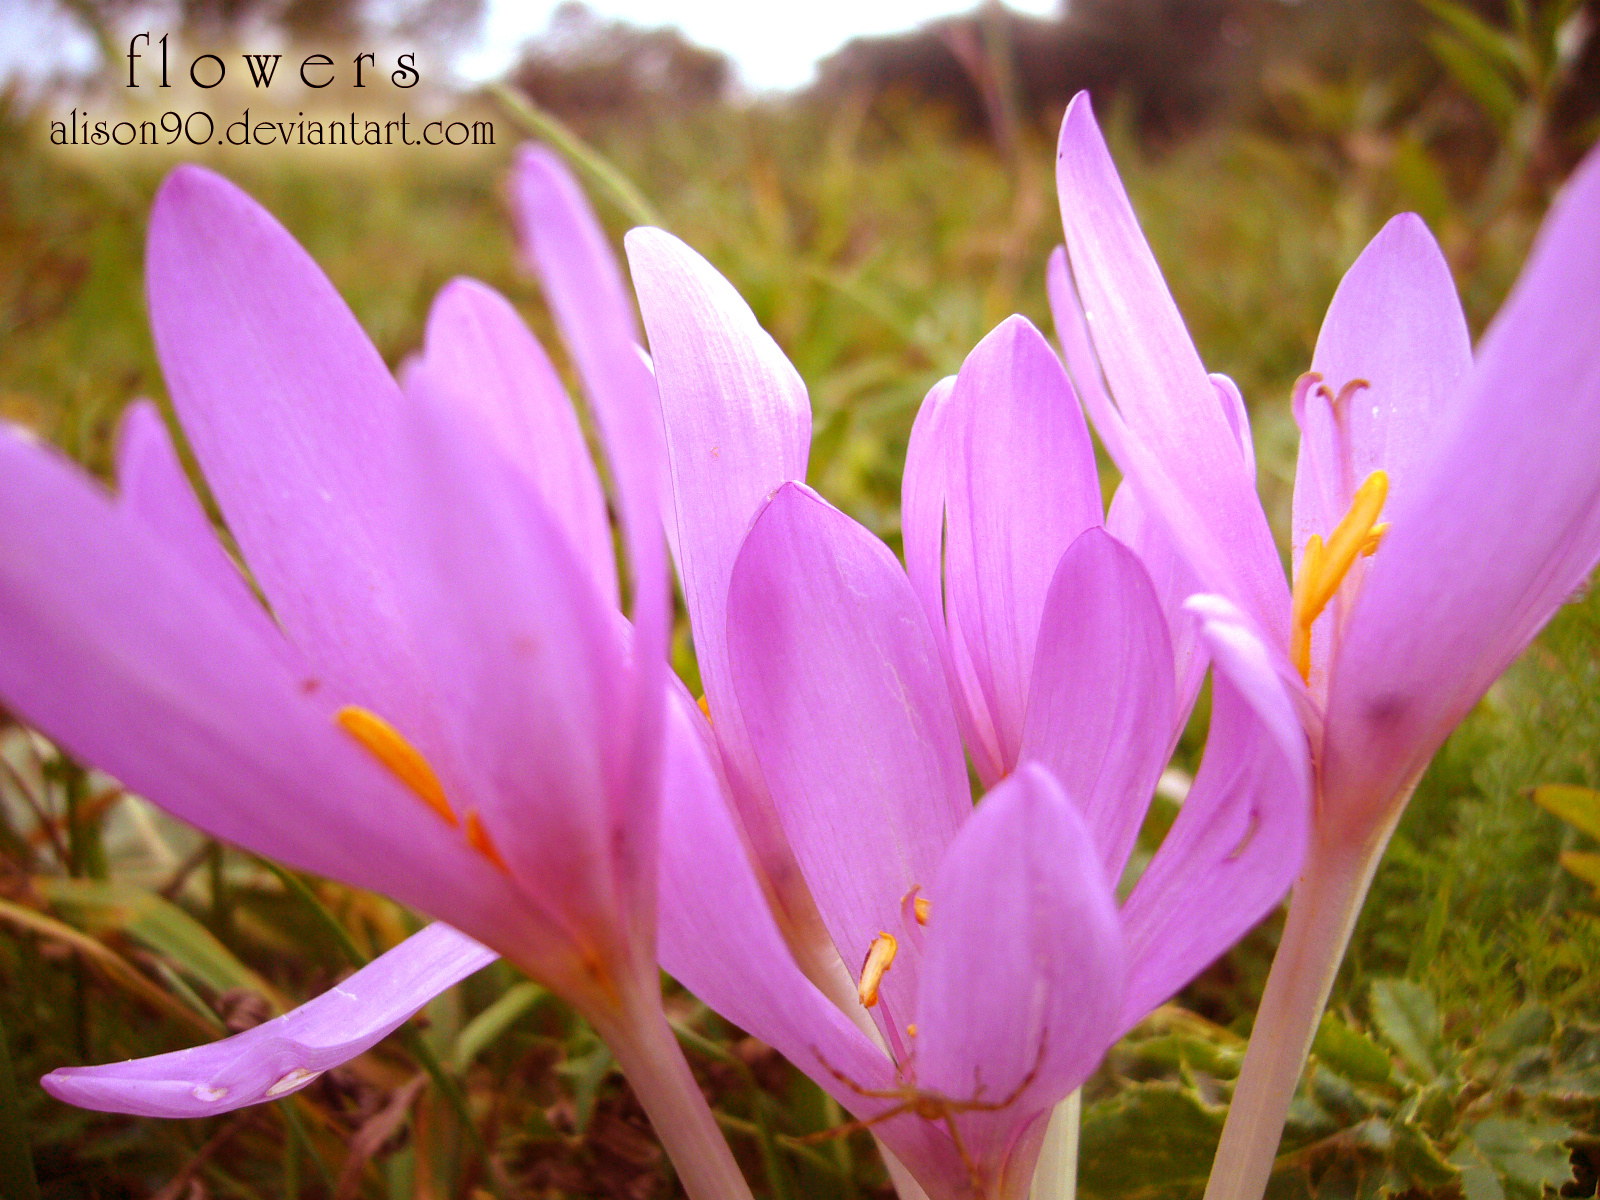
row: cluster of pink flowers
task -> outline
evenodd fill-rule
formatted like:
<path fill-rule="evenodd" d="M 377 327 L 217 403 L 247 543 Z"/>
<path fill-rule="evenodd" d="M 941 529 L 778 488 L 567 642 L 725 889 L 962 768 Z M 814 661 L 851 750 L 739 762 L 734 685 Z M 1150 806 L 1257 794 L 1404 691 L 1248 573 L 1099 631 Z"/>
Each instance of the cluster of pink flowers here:
<path fill-rule="evenodd" d="M 904 559 L 804 484 L 812 421 L 805 383 L 726 279 L 673 235 L 639 228 L 625 239 L 632 289 L 577 185 L 549 151 L 522 151 L 514 180 L 522 235 L 607 452 L 610 504 L 560 374 L 507 300 L 478 282 L 455 280 L 434 301 L 423 347 L 396 381 L 322 272 L 272 217 L 224 179 L 192 166 L 173 172 L 154 203 L 146 262 L 150 316 L 173 407 L 264 604 L 216 537 L 154 406 L 133 405 L 121 428 L 115 496 L 20 430 L 0 434 L 0 699 L 63 746 L 208 833 L 301 869 L 387 894 L 439 920 L 308 1005 L 231 1039 L 150 1059 L 54 1071 L 43 1084 L 71 1104 L 153 1116 L 204 1116 L 287 1095 L 373 1045 L 440 992 L 501 954 L 570 1002 L 610 1045 L 695 1200 L 750 1195 L 662 1015 L 658 964 L 713 1009 L 780 1051 L 876 1134 L 904 1200 L 1027 1196 L 1053 1109 L 1088 1078 L 1114 1040 L 1184 986 L 1298 885 L 1212 1190 L 1248 1200 L 1263 1189 L 1287 1103 L 1372 869 L 1417 778 L 1442 740 L 1600 558 L 1600 157 L 1583 164 L 1553 211 L 1517 288 L 1474 354 L 1444 259 L 1415 216 L 1391 221 L 1345 276 L 1294 404 L 1302 432 L 1291 587 L 1258 500 L 1247 408 L 1228 378 L 1206 374 L 1136 221 L 1084 96 L 1067 111 L 1057 164 L 1066 246 L 1049 264 L 1060 354 L 1021 316 L 1003 321 L 923 403 L 904 466 Z M 1117 891 L 1151 798 L 1209 668 L 1214 706 L 1202 765 L 1173 827 L 1124 900 Z M 698 703 L 665 666 L 671 611 L 670 547 L 706 690 Z M 1085 410 L 1126 479 L 1104 512 Z"/>

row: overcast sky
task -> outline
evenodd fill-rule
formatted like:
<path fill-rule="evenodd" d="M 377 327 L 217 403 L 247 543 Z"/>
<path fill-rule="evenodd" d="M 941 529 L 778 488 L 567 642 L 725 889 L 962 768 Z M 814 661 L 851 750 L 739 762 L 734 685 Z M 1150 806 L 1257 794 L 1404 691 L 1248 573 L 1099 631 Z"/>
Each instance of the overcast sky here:
<path fill-rule="evenodd" d="M 601 14 L 649 26 L 676 24 L 692 41 L 725 52 L 736 64 L 744 84 L 755 91 L 796 88 L 809 82 L 816 62 L 854 36 L 903 31 L 940 16 L 973 9 L 978 0 L 806 0 L 777 3 L 772 0 L 588 0 L 589 6 Z M 35 71 L 42 66 L 82 67 L 94 60 L 93 43 L 75 31 L 50 0 L 0 0 L 0 84 L 23 64 Z M 472 79 L 490 78 L 511 65 L 522 42 L 544 30 L 559 0 L 490 0 L 486 25 L 480 41 L 456 65 Z M 1014 10 L 1042 15 L 1056 11 L 1058 0 L 1006 0 Z"/>
<path fill-rule="evenodd" d="M 817 61 L 853 37 L 907 30 L 933 18 L 974 8 L 978 0 L 802 0 L 798 3 L 755 0 L 588 0 L 591 10 L 644 25 L 676 24 L 692 41 L 725 52 L 736 63 L 744 83 L 754 90 L 795 88 L 808 82 Z M 461 61 L 462 70 L 473 77 L 490 77 L 510 66 L 522 41 L 544 29 L 559 0 L 489 0 L 489 16 L 481 45 Z M 1058 0 L 1006 0 L 1013 10 L 1043 15 L 1056 11 Z"/>

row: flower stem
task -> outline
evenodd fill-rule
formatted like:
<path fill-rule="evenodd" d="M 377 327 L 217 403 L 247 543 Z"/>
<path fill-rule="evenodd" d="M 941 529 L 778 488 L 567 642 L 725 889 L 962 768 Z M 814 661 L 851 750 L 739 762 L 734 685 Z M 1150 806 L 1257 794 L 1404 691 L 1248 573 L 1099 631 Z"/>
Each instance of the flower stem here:
<path fill-rule="evenodd" d="M 679 1179 L 691 1200 L 751 1200 L 751 1193 L 667 1022 L 658 995 L 638 998 L 615 1022 L 590 1018 L 611 1049 L 676 1170 Z"/>
<path fill-rule="evenodd" d="M 1410 795 L 1409 788 L 1392 803 L 1388 820 L 1365 841 L 1332 838 L 1315 831 L 1306 866 L 1294 891 L 1282 940 L 1272 966 L 1203 1200 L 1260 1200 L 1269 1182 L 1290 1103 L 1375 870 Z"/>
<path fill-rule="evenodd" d="M 1075 1200 L 1078 1167 L 1079 1135 L 1081 1120 L 1081 1089 L 1073 1092 L 1055 1108 L 1051 1115 L 1043 1146 L 1037 1162 L 1030 1192 L 1030 1200 Z"/>

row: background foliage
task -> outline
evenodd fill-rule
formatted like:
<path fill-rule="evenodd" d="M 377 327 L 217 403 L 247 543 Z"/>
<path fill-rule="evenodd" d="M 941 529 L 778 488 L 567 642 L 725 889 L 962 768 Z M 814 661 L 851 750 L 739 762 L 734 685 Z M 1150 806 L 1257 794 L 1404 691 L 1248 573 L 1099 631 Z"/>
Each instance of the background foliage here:
<path fill-rule="evenodd" d="M 897 546 L 900 465 L 915 405 L 989 327 L 1014 310 L 1048 329 L 1042 262 L 1058 236 L 1048 136 L 1073 82 L 1089 82 L 1145 226 L 1209 366 L 1235 376 L 1251 402 L 1263 494 L 1284 535 L 1296 438 L 1286 402 L 1339 275 L 1385 219 L 1400 208 L 1422 212 L 1449 255 L 1476 333 L 1505 295 L 1553 189 L 1595 132 L 1593 6 L 1525 0 L 1497 6 L 1147 2 L 1120 10 L 1088 3 L 1046 29 L 989 12 L 912 39 L 852 46 L 798 99 L 732 100 L 711 56 L 657 31 L 622 30 L 569 14 L 566 38 L 531 48 L 513 78 L 566 115 L 680 233 L 729 275 L 808 380 L 816 420 L 811 482 Z M 54 1198 L 602 1196 L 637 1199 L 674 1194 L 668 1170 L 606 1049 L 563 1006 L 500 964 L 440 998 L 406 1031 L 289 1102 L 203 1122 L 148 1122 L 81 1112 L 49 1100 L 34 1081 L 50 1067 L 160 1052 L 252 1024 L 317 992 L 418 925 L 384 899 L 285 874 L 171 821 L 0 715 L 0 1011 L 16 1086 L 0 1074 L 0 1195 L 26 1195 L 19 1149 L 29 1145 L 43 1195 Z M 1600 1154 L 1600 908 L 1579 870 L 1593 833 L 1530 802 L 1535 784 L 1600 785 L 1600 595 L 1579 595 L 1467 721 L 1425 778 L 1378 877 L 1304 1083 L 1272 1188 L 1281 1197 L 1593 1195 Z M 0 409 L 104 474 L 118 411 L 135 395 L 164 396 L 139 290 L 145 212 L 169 160 L 154 152 L 51 152 L 43 128 L 54 98 L 0 113 Z M 429 298 L 452 275 L 473 274 L 508 293 L 552 346 L 551 325 L 515 255 L 504 192 L 511 119 L 486 96 L 450 102 L 498 121 L 498 146 L 446 154 L 312 156 L 256 150 L 203 156 L 273 210 L 322 263 L 392 365 L 417 347 Z M 1272 920 L 1115 1049 L 1086 1092 L 1082 1189 L 1096 1199 L 1199 1196 L 1276 934 Z M 888 1195 L 866 1139 L 800 1140 L 842 1122 L 835 1105 L 764 1047 L 674 992 L 671 1010 L 696 1069 L 760 1192 L 777 1200 Z M 1200 717 L 1174 766 L 1191 770 L 1204 732 Z M 1174 809 L 1161 798 L 1144 837 L 1151 850 Z M 619 235 L 629 219 L 597 188 L 602 215 Z M 1174 39 L 1198 27 L 1207 52 L 1184 55 Z M 693 651 L 680 633 L 677 666 L 694 682 Z"/>

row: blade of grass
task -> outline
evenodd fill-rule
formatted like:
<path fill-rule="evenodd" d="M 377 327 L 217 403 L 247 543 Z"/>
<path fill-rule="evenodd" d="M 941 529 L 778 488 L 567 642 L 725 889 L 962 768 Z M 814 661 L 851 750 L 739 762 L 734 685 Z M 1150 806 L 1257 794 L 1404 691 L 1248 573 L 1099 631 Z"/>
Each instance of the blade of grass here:
<path fill-rule="evenodd" d="M 546 141 L 590 178 L 634 224 L 664 227 L 661 217 L 635 185 L 613 164 L 554 115 L 532 103 L 504 83 L 495 83 L 488 88 L 489 93 L 525 133 Z"/>
<path fill-rule="evenodd" d="M 331 1170 L 316 1149 L 299 1111 L 299 1104 L 306 1103 L 301 1097 L 292 1097 L 289 1102 L 277 1106 L 288 1130 L 292 1141 L 298 1149 L 298 1153 L 311 1161 L 327 1195 L 332 1197 L 336 1185 Z"/>
<path fill-rule="evenodd" d="M 155 1008 L 187 1025 L 208 1039 L 214 1037 L 215 1030 L 184 1003 L 155 985 L 122 957 L 99 941 L 51 917 L 9 901 L 0 900 L 0 919 L 64 944 L 78 953 L 79 957 L 97 970 L 111 982 Z"/>
<path fill-rule="evenodd" d="M 7 1200 L 39 1200 L 40 1194 L 32 1160 L 27 1129 L 24 1123 L 4 1025 L 0 1023 L 0 1196 Z"/>

